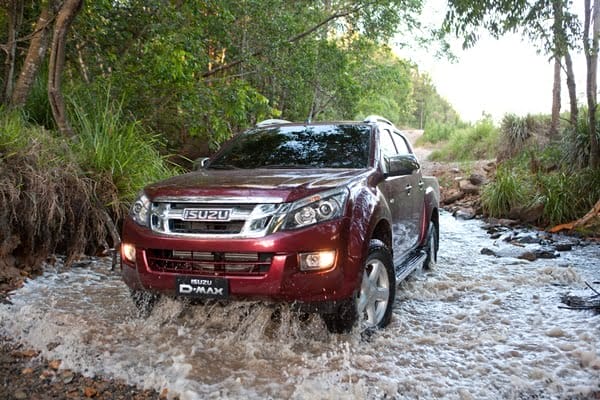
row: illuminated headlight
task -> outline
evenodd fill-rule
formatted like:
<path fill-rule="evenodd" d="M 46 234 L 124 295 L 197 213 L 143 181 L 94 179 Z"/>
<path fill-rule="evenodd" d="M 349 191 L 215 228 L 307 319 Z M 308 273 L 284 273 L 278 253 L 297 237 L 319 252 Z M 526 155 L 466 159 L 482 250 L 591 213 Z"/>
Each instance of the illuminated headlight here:
<path fill-rule="evenodd" d="M 322 252 L 305 253 L 301 253 L 298 255 L 300 268 L 303 271 L 312 271 L 325 270 L 329 269 L 334 265 L 336 253 L 335 251 L 320 251 Z"/>
<path fill-rule="evenodd" d="M 283 225 L 283 229 L 293 229 L 305 227 L 322 222 L 331 220 L 342 216 L 349 193 L 346 189 L 341 190 L 331 191 L 321 193 L 298 201 L 291 205 L 291 209 L 287 214 Z"/>
<path fill-rule="evenodd" d="M 145 227 L 149 227 L 149 222 L 150 202 L 146 195 L 142 192 L 138 197 L 132 206 L 129 213 L 132 219 L 138 224 Z"/>
<path fill-rule="evenodd" d="M 135 263 L 136 259 L 136 250 L 134 245 L 132 244 L 127 243 L 123 243 L 121 247 L 121 256 L 126 260 L 132 263 Z"/>

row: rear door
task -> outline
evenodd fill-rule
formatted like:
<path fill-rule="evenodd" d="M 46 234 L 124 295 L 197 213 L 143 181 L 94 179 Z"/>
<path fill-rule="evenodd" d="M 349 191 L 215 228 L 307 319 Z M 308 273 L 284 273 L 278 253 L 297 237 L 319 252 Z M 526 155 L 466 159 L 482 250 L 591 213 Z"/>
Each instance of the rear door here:
<path fill-rule="evenodd" d="M 398 175 L 394 176 L 388 176 L 380 185 L 380 189 L 384 193 L 391 213 L 392 225 L 392 242 L 394 258 L 394 264 L 398 264 L 416 241 L 413 217 L 413 194 L 416 187 L 414 183 L 414 177 L 407 175 Z M 384 173 L 389 172 L 389 159 L 397 155 L 399 151 L 394 140 L 392 130 L 383 128 L 380 132 L 381 164 Z M 406 148 L 401 147 L 400 151 L 406 151 Z"/>

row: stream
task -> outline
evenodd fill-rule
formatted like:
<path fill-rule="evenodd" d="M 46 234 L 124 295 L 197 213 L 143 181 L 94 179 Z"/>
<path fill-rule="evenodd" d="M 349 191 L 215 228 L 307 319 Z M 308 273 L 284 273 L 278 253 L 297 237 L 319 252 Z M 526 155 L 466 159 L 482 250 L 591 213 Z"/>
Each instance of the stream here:
<path fill-rule="evenodd" d="M 62 360 L 61 367 L 87 374 L 120 378 L 141 388 L 167 389 L 170 396 L 178 395 L 182 399 L 228 398 L 321 399 L 540 399 L 587 398 L 600 391 L 600 314 L 561 308 L 561 296 L 570 293 L 585 296 L 594 295 L 584 282 L 600 281 L 600 245 L 590 244 L 562 252 L 558 258 L 529 261 L 480 254 L 482 249 L 497 246 L 478 220 L 460 221 L 445 213 L 440 216 L 440 252 L 435 269 L 415 273 L 399 286 L 391 326 L 368 337 L 357 331 L 343 335 L 329 334 L 319 316 L 300 316 L 287 306 L 247 302 L 225 304 L 191 305 L 165 298 L 147 319 L 140 319 L 117 272 L 110 271 L 110 259 L 98 258 L 66 270 L 59 262 L 42 276 L 28 282 L 8 298 L 12 304 L 0 304 L 0 333 L 41 351 L 46 358 Z"/>

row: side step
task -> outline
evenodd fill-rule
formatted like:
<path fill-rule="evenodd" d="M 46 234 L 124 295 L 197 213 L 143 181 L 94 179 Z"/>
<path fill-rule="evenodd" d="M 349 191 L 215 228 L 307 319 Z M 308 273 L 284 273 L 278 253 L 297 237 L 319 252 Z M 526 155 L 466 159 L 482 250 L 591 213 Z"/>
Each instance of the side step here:
<path fill-rule="evenodd" d="M 399 283 L 405 279 L 409 275 L 418 268 L 422 267 L 427 257 L 427 252 L 421 250 L 416 253 L 407 259 L 400 265 L 396 267 L 396 282 Z"/>

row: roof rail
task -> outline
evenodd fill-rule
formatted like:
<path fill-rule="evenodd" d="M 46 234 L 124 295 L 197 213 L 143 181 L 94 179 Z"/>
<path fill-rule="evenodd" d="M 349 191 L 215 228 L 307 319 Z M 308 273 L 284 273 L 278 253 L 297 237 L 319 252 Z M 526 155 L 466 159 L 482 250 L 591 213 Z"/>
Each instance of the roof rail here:
<path fill-rule="evenodd" d="M 261 121 L 256 124 L 256 127 L 263 127 L 267 126 L 280 124 L 291 123 L 290 121 L 281 119 L 268 119 Z"/>
<path fill-rule="evenodd" d="M 384 123 L 389 125 L 394 126 L 392 122 L 385 118 L 377 115 L 368 115 L 364 120 L 364 122 L 371 123 Z"/>

